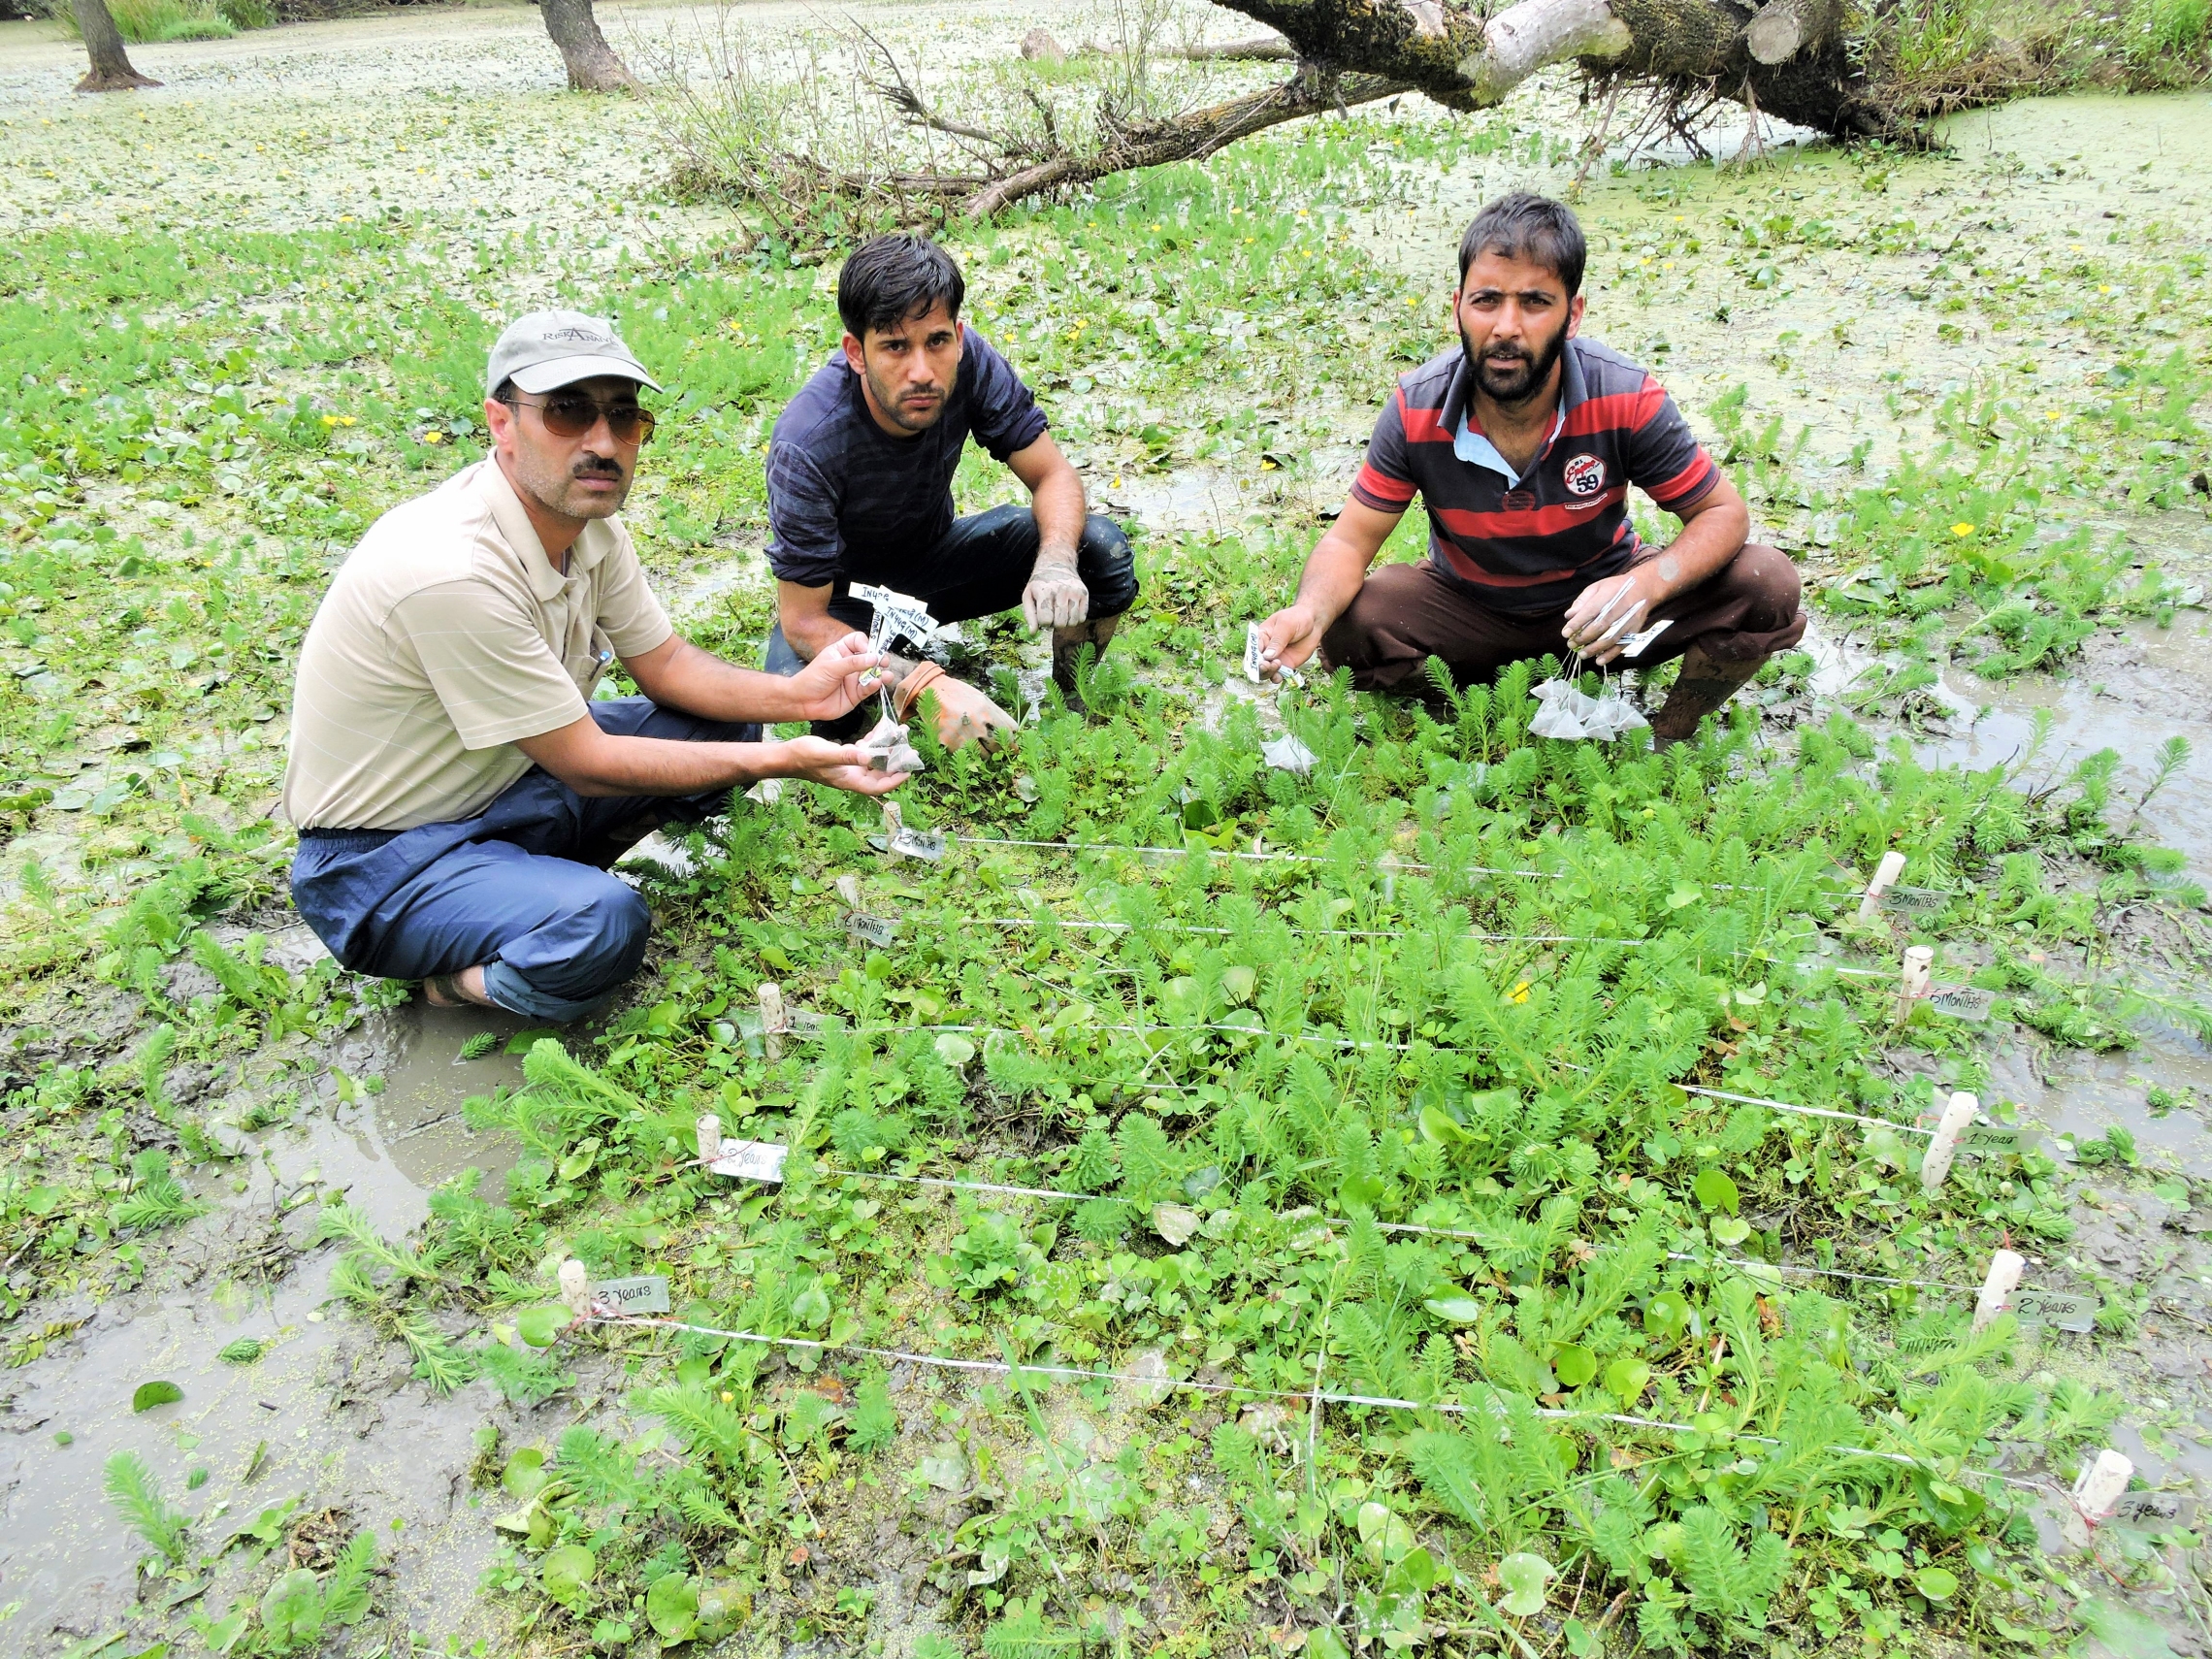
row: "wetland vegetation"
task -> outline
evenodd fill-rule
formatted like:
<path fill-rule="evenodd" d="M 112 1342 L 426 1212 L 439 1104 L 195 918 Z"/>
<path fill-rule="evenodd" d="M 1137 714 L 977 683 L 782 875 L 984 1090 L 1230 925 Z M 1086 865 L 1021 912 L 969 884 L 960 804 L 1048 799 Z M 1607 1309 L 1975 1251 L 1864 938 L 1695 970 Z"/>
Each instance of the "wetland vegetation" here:
<path fill-rule="evenodd" d="M 141 52 L 163 94 L 76 105 L 0 62 L 11 170 L 0 199 L 0 812 L 7 835 L 0 1222 L 9 1469 L 0 1635 L 23 1653 L 954 1653 L 1810 1652 L 2202 1651 L 2212 1639 L 2200 1535 L 2185 1510 L 2083 1533 L 2065 1497 L 2085 1453 L 2122 1445 L 2146 1486 L 2187 1496 L 2209 1471 L 2212 1196 L 2200 743 L 2212 737 L 2205 633 L 2212 119 L 2200 91 L 1962 116 L 1945 150 L 1779 148 L 1733 163 L 1603 156 L 1584 180 L 1593 334 L 1653 363 L 1813 594 L 1824 646 L 1773 664 L 1699 743 L 1661 753 L 1530 737 L 1529 673 L 1396 706 L 1330 686 L 1257 696 L 1234 667 L 1245 625 L 1277 605 L 1350 473 L 1389 376 L 1439 349 L 1457 227 L 1501 183 L 1568 184 L 1595 117 L 1556 77 L 1471 117 L 1368 107 L 954 231 L 979 326 L 1036 386 L 1093 496 L 1137 527 L 1146 594 L 1072 715 L 1049 690 L 1014 753 L 927 753 L 905 821 L 951 836 L 942 862 L 887 859 L 861 802 L 795 787 L 632 863 L 663 926 L 648 969 L 602 1021 L 559 1032 L 420 1007 L 323 958 L 284 898 L 291 832 L 273 817 L 292 661 L 331 569 L 374 518 L 476 452 L 482 355 L 504 314 L 550 300 L 610 314 L 669 391 L 628 521 L 691 637 L 750 659 L 771 620 L 761 452 L 776 409 L 835 341 L 817 233 L 699 198 L 634 106 L 515 86 L 537 25 L 486 11 L 470 62 L 305 97 L 252 78 L 285 34 Z M 1021 14 L 871 13 L 946 106 L 1020 82 Z M 664 1276 L 673 1322 L 569 1321 L 557 1274 L 573 1257 L 597 1280 Z M 1981 1101 L 1985 1143 L 1924 1192 L 1925 1130 L 1955 1090 Z M 696 1122 L 791 1149 L 772 1187 L 699 1168 Z M 1995 1249 L 2022 1250 L 2043 1303 L 1972 1329 L 1973 1292 Z M 1919 943 L 1986 1019 L 1897 1003 L 1899 950 Z M 984 628 L 960 650 L 1017 707 L 1038 647 Z M 1884 853 L 1903 853 L 1916 908 L 1857 913 Z M 633 62 L 685 19 L 607 11 Z M 829 49 L 805 17 L 764 9 L 757 26 L 797 55 Z M 761 984 L 809 1018 L 770 1055 Z M 2009 716 L 2023 740 L 1962 764 L 1975 733 Z M 1315 758 L 1302 773 L 1262 755 L 1286 731 Z M 855 931 L 840 875 L 892 935 Z"/>

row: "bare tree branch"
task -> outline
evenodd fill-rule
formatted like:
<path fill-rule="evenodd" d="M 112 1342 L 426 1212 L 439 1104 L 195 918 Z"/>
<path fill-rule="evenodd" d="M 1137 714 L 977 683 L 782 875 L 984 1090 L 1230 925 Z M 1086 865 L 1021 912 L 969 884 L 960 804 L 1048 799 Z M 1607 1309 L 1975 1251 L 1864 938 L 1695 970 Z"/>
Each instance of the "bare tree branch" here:
<path fill-rule="evenodd" d="M 1192 46 L 1182 49 L 1171 55 L 1189 61 L 1285 61 L 1295 59 L 1296 53 L 1289 42 L 1279 36 L 1265 36 L 1229 43 Z"/>

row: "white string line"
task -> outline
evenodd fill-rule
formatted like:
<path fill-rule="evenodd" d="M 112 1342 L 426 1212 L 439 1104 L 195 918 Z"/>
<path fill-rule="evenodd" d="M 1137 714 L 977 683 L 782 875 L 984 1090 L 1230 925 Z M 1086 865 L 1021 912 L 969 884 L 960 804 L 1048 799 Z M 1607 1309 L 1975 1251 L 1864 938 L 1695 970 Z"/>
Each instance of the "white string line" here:
<path fill-rule="evenodd" d="M 1265 1027 L 1218 1024 L 1134 1025 L 1087 1024 L 1054 1028 L 1060 1033 L 1080 1030 L 1138 1034 L 1164 1032 L 1207 1031 L 1314 1043 L 1347 1049 L 1410 1052 L 1413 1045 L 1383 1041 L 1330 1037 L 1316 1033 L 1281 1033 Z M 1780 1112 L 1852 1122 L 1870 1127 L 1934 1136 L 1932 1127 L 1686 1085 L 1676 1085 L 1686 1093 L 1734 1102 L 1759 1105 Z M 965 1034 L 997 1032 L 1037 1034 L 1038 1028 L 955 1024 L 856 1025 L 845 1029 L 857 1035 L 930 1032 Z M 1589 1067 L 1559 1059 L 1553 1063 L 1586 1073 Z M 1442 1054 L 1462 1052 L 1439 1047 L 1433 1051 Z"/>
<path fill-rule="evenodd" d="M 1080 929 L 1122 931 L 1166 931 L 1225 936 L 1242 936 L 1244 930 L 1167 922 L 1135 924 L 1120 922 L 1065 919 L 1055 916 L 1049 924 L 1030 918 L 965 918 L 981 925 L 1004 927 L 1057 927 Z M 1663 943 L 1663 937 L 1624 938 L 1606 936 L 1536 935 L 1503 933 L 1468 932 L 1446 935 L 1487 942 L 1559 943 L 1568 942 L 1643 946 Z M 1430 936 L 1415 929 L 1322 929 L 1292 927 L 1287 929 L 1292 935 L 1421 940 Z"/>
<path fill-rule="evenodd" d="M 1287 862 L 1329 864 L 1337 861 L 1327 855 L 1301 855 L 1285 852 L 1258 852 L 1202 846 L 1171 848 L 1155 846 L 1024 839 L 977 835 L 951 831 L 933 831 L 949 842 L 1063 851 L 1087 851 L 1172 857 L 1192 855 L 1230 858 L 1248 862 Z M 1566 880 L 1575 872 L 1471 865 L 1451 865 L 1449 872 Z M 1418 862 L 1401 860 L 1392 866 L 1392 873 L 1434 873 L 1441 867 Z M 1769 891 L 1755 884 L 1708 883 L 1717 891 Z M 1848 885 L 1855 890 L 1859 883 L 1854 875 Z M 1838 879 L 1826 871 L 1821 879 Z"/>
<path fill-rule="evenodd" d="M 1088 851 L 1158 856 L 1203 856 L 1231 858 L 1248 862 L 1283 862 L 1323 863 L 1335 862 L 1326 856 L 1275 852 L 1257 852 L 1207 847 L 1167 847 L 1005 838 L 943 831 L 944 839 L 977 845 L 993 845 L 1061 851 Z M 1453 867 L 1466 873 L 1565 880 L 1568 872 L 1561 872 L 1471 865 Z M 1395 867 L 1398 872 L 1431 872 L 1436 866 L 1411 862 L 1400 862 Z"/>
<path fill-rule="evenodd" d="M 1055 1365 L 1017 1365 L 1004 1361 L 969 1359 L 914 1351 L 727 1330 L 667 1318 L 601 1313 L 596 1302 L 592 1313 L 571 1322 L 636 1328 L 668 1329 L 751 1344 L 854 1355 L 978 1374 L 1125 1382 L 1149 1388 L 1291 1401 L 1348 1405 L 1471 1416 L 1485 1409 L 1452 1402 L 1426 1403 L 1398 1398 L 1316 1389 L 1294 1391 Z M 1601 1421 L 1660 1432 L 1702 1433 L 1696 1427 L 1625 1414 L 1529 1406 L 1538 1418 L 1571 1421 Z M 1923 1467 L 1923 1461 L 1909 1455 L 1865 1448 L 1834 1446 L 1822 1448 L 1834 1454 L 1869 1457 L 1909 1467 Z M 2030 1490 L 2049 1490 L 2048 1483 L 2016 1479 L 1994 1471 L 1965 1470 L 1965 1475 Z M 1730 1438 L 1773 1446 L 1783 1444 L 1774 1437 L 1738 1433 Z"/>
<path fill-rule="evenodd" d="M 834 1165 L 823 1165 L 817 1172 L 826 1177 L 900 1183 L 949 1189 L 1022 1196 L 1081 1203 L 1100 1199 L 1136 1208 L 1139 1201 L 1113 1196 L 882 1171 L 861 1171 Z M 1689 1252 L 1668 1252 L 1666 1259 L 1699 1264 L 1717 1263 L 1737 1267 L 1833 1277 L 1861 1282 L 1979 1294 L 1980 1285 L 1865 1274 L 1803 1263 L 1768 1263 L 1717 1255 L 1706 1257 Z M 1448 1238 L 1488 1246 L 1489 1236 L 1476 1231 L 1376 1220 L 1378 1231 Z M 1350 1219 L 1314 1213 L 1308 1218 L 1270 1212 L 1277 1220 L 1313 1220 L 1328 1226 L 1352 1226 Z M 1595 1248 L 1600 1254 L 1616 1248 L 1602 1245 Z"/>

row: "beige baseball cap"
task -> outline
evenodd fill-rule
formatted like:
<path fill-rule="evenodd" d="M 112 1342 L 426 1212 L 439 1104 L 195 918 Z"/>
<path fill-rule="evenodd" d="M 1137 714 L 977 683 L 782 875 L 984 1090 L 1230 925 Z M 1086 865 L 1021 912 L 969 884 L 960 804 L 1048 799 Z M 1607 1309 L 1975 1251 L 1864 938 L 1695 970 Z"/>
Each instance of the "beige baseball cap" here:
<path fill-rule="evenodd" d="M 592 377 L 612 376 L 629 379 L 658 391 L 662 389 L 622 341 L 609 320 L 569 310 L 543 310 L 525 315 L 506 325 L 491 350 L 486 371 L 486 394 L 492 395 L 508 378 L 520 390 L 535 396 Z"/>

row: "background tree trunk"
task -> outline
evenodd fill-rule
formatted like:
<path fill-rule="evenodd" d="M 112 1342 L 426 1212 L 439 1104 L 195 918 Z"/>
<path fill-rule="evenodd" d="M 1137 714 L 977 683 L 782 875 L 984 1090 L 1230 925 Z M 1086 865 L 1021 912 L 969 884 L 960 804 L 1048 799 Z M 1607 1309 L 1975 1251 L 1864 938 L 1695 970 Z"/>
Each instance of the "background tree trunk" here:
<path fill-rule="evenodd" d="M 591 0 L 541 0 L 541 11 L 549 34 L 563 55 L 570 89 L 590 91 L 635 91 L 639 84 L 608 43 L 596 20 Z"/>
<path fill-rule="evenodd" d="M 141 75 L 129 61 L 124 42 L 104 0 L 73 0 L 73 13 L 89 57 L 89 70 L 74 88 L 80 93 L 136 89 L 160 85 L 159 81 Z"/>

